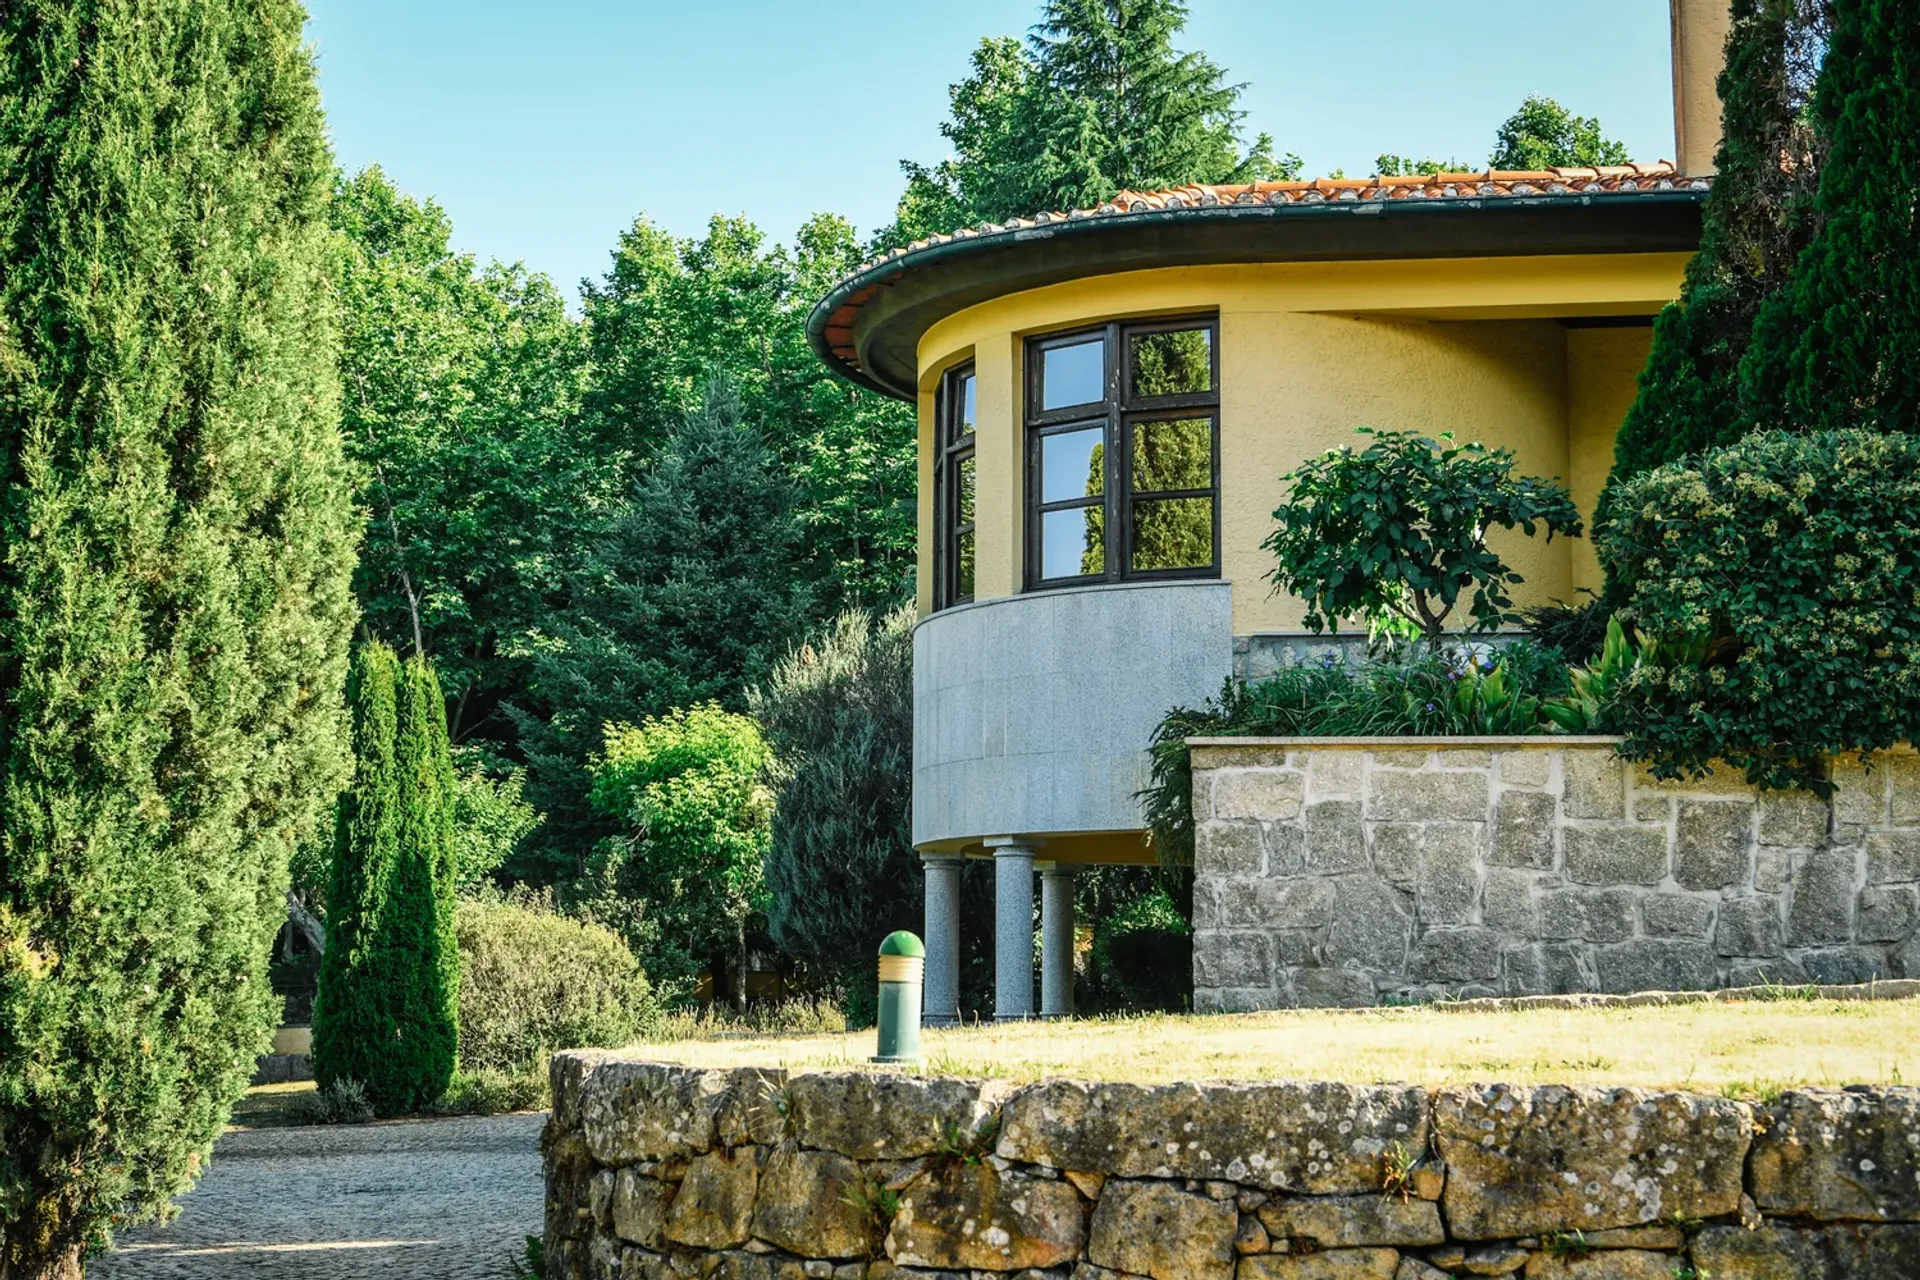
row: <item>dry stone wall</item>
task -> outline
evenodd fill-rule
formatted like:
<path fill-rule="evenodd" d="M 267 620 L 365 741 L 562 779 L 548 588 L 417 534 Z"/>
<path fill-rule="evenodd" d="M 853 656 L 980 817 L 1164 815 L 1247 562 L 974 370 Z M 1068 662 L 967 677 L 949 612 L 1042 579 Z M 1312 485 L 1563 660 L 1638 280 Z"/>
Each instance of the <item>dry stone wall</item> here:
<path fill-rule="evenodd" d="M 1206 1011 L 1373 1004 L 1381 1000 L 1710 989 L 1778 984 L 1846 984 L 1920 975 L 1920 756 L 1907 749 L 1835 765 L 1829 801 L 1806 792 L 1757 792 L 1730 769 L 1693 782 L 1664 782 L 1615 755 L 1612 739 L 1196 740 L 1193 751 L 1196 834 L 1194 920 L 1195 1008 Z"/>
<path fill-rule="evenodd" d="M 1920 1089 L 1800 1090 L 1762 1106 L 1692 1093 L 1561 1087 L 1359 1085 L 1281 1082 L 1149 1086 L 1049 1081 L 1025 1087 L 903 1074 L 701 1070 L 578 1051 L 553 1060 L 554 1110 L 544 1138 L 547 1178 L 545 1255 L 548 1280 L 803 1280 L 1436 1280 L 1467 1275 L 1545 1280 L 1914 1280 L 1920 1268 Z"/>

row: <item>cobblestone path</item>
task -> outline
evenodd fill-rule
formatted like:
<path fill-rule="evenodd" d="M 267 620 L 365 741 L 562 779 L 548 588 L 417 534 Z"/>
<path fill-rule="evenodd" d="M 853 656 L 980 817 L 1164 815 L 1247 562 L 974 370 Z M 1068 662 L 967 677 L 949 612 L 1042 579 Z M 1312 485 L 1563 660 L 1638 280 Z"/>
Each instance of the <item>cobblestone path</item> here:
<path fill-rule="evenodd" d="M 509 1280 L 512 1260 L 522 1256 L 525 1236 L 541 1231 L 543 1192 L 538 1144 L 544 1113 L 350 1126 L 262 1129 L 229 1133 L 219 1140 L 211 1167 L 170 1225 L 124 1232 L 115 1251 L 88 1266 L 89 1280 L 358 1280 Z"/>

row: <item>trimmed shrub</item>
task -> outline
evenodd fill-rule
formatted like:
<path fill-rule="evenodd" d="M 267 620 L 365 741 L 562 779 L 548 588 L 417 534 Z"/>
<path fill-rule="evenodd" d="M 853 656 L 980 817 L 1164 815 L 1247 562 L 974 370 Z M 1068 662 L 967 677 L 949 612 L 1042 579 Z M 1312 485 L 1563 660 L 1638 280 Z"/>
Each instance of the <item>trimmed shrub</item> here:
<path fill-rule="evenodd" d="M 633 1042 L 657 1017 L 641 967 L 623 940 L 610 929 L 562 915 L 543 898 L 529 896 L 510 899 L 461 901 L 456 916 L 461 959 L 459 1064 L 463 1076 L 486 1072 L 515 1073 L 541 1065 L 552 1052 L 568 1048 L 617 1047 Z"/>
<path fill-rule="evenodd" d="M 1826 756 L 1886 747 L 1920 733 L 1920 529 L 1920 439 L 1859 431 L 1809 434 L 1761 433 L 1709 455 L 1697 466 L 1668 465 L 1630 481 L 1622 491 L 1618 517 L 1601 531 L 1601 543 L 1618 570 L 1636 626 L 1651 646 L 1621 692 L 1617 718 L 1629 736 L 1628 749 L 1668 778 L 1703 772 L 1717 758 L 1741 768 L 1758 785 L 1820 785 Z"/>
<path fill-rule="evenodd" d="M 292 0 L 0 3 L 0 583 L 0 1276 L 73 1276 L 116 1227 L 162 1215 L 201 1170 L 281 1011 L 266 976 L 293 846 L 321 826 L 346 774 L 340 695 L 354 610 L 349 589 L 357 526 L 339 434 L 326 215 L 331 168 L 300 5 Z"/>
<path fill-rule="evenodd" d="M 349 686 L 356 771 L 353 784 L 340 803 L 329 892 L 329 934 L 314 1011 L 313 1056 L 316 1081 L 323 1087 L 346 1077 L 360 1081 L 377 1113 L 389 1115 L 412 1111 L 444 1093 L 453 1073 L 457 1033 L 458 955 L 452 918 L 455 859 L 451 823 L 452 777 L 442 698 L 429 664 L 417 658 L 401 664 L 389 648 L 376 642 L 360 646 Z"/>

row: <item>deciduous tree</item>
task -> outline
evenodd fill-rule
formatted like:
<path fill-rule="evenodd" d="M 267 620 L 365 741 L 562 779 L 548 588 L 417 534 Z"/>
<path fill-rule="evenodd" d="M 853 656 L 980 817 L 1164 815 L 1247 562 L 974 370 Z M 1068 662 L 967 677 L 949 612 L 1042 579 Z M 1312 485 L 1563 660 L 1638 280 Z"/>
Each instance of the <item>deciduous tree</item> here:
<path fill-rule="evenodd" d="M 1499 129 L 1489 166 L 1495 169 L 1530 171 L 1552 167 L 1614 165 L 1627 164 L 1630 158 L 1623 143 L 1605 138 L 1598 118 L 1577 116 L 1553 99 L 1531 94 Z"/>

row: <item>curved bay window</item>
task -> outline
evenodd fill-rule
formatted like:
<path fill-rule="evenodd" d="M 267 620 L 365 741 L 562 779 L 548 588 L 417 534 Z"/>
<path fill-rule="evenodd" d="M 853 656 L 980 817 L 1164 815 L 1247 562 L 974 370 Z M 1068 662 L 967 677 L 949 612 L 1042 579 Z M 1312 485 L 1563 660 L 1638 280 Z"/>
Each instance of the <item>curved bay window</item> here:
<path fill-rule="evenodd" d="M 974 593 L 975 565 L 975 447 L 976 389 L 973 365 L 967 364 L 951 370 L 943 377 L 936 400 L 935 425 L 935 515 L 936 527 L 934 607 L 938 609 L 972 600 Z"/>
<path fill-rule="evenodd" d="M 1030 339 L 1027 347 L 1026 426 L 1028 440 L 1027 587 L 1031 589 L 1124 580 L 1218 576 L 1218 421 L 1219 391 L 1217 321 L 1207 318 L 1109 324 L 1094 329 Z"/>

